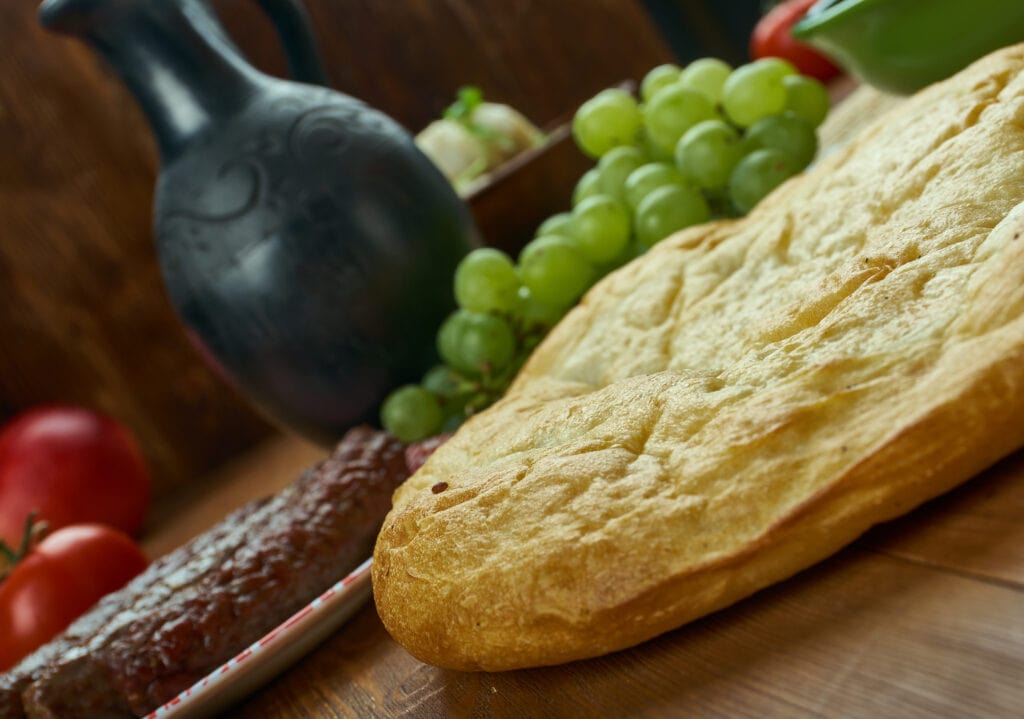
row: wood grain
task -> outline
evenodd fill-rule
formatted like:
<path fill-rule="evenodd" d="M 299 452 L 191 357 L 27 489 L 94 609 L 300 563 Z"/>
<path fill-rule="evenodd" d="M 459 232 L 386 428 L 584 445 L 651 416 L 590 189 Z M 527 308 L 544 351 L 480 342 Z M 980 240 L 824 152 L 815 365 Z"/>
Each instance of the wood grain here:
<path fill-rule="evenodd" d="M 191 344 L 164 296 L 152 238 L 150 217 L 157 162 L 151 135 L 132 97 L 83 45 L 42 31 L 36 20 L 37 0 L 0 2 L 0 46 L 4 52 L 0 93 L 0 337 L 0 422 L 28 406 L 46 402 L 69 402 L 99 409 L 117 417 L 136 433 L 154 470 L 161 504 L 200 481 L 199 477 L 273 432 L 234 391 L 207 366 Z M 421 128 L 451 102 L 459 85 L 478 83 L 489 97 L 513 103 L 542 125 L 563 116 L 596 90 L 642 72 L 670 55 L 636 0 L 520 0 L 379 2 L 375 0 L 306 0 L 335 85 L 384 110 L 412 129 Z M 260 68 L 283 75 L 283 61 L 271 27 L 251 0 L 216 0 L 229 30 Z M 539 224 L 547 208 L 532 209 L 520 202 L 515 207 L 517 222 Z"/>
<path fill-rule="evenodd" d="M 1024 557 L 1020 552 L 1020 528 L 1024 521 L 1024 453 L 1019 453 L 957 491 L 881 528 L 830 560 L 730 608 L 624 652 L 564 666 L 494 674 L 467 674 L 437 669 L 418 662 L 390 639 L 371 606 L 292 670 L 248 701 L 238 712 L 242 717 L 367 716 L 392 717 L 550 716 L 587 718 L 596 716 L 667 717 L 1014 717 L 1024 702 Z M 971 525 L 972 548 L 961 547 L 963 524 Z M 986 557 L 984 565 L 970 558 Z"/>
<path fill-rule="evenodd" d="M 303 0 L 315 27 L 330 78 L 337 89 L 364 99 L 416 131 L 440 115 L 462 85 L 478 85 L 489 99 L 511 104 L 540 126 L 547 128 L 601 89 L 626 79 L 639 80 L 648 69 L 673 57 L 640 0 L 404 0 L 395 3 L 376 0 Z M 241 49 L 261 67 L 280 75 L 286 72 L 272 29 L 247 0 L 214 0 L 215 5 Z"/>
<path fill-rule="evenodd" d="M 1024 586 L 1024 462 L 1024 453 L 1019 453 L 994 466 L 984 474 L 945 496 L 931 502 L 899 524 L 883 526 L 867 535 L 860 544 L 876 551 L 922 565 L 940 567 L 993 582 L 1000 582 L 1015 586 Z"/>
<path fill-rule="evenodd" d="M 154 146 L 131 97 L 82 45 L 43 32 L 34 19 L 37 3 L 20 1 L 0 4 L 0 42 L 5 58 L 0 80 L 0 312 L 0 419 L 34 404 L 56 402 L 80 404 L 113 414 L 138 436 L 162 488 L 183 485 L 267 433 L 267 426 L 242 404 L 236 394 L 201 362 L 164 297 L 151 236 L 150 214 L 156 165 Z"/>
<path fill-rule="evenodd" d="M 873 531 L 833 558 L 727 609 L 623 652 L 562 666 L 496 674 L 452 672 L 424 665 L 391 640 L 370 603 L 323 645 L 237 708 L 235 716 L 286 719 L 305 717 L 593 717 L 597 716 L 666 717 L 1016 717 L 1024 699 L 1024 555 L 1020 550 L 1024 510 L 1024 450 L 943 497 Z M 286 438 L 269 444 L 220 473 L 216 490 L 183 511 L 177 524 L 150 538 L 149 548 L 173 546 L 179 537 L 205 529 L 227 510 L 288 480 L 316 454 Z"/>
<path fill-rule="evenodd" d="M 1019 681 L 1024 655 L 1024 586 L 983 581 L 940 566 L 927 566 L 855 547 L 804 573 L 731 608 L 622 653 L 558 667 L 494 674 L 465 674 L 428 667 L 409 656 L 388 637 L 371 606 L 301 664 L 247 702 L 238 714 L 245 717 L 362 716 L 402 717 L 461 716 L 790 717 L 794 716 L 1013 717 L 1024 701 L 1024 688 Z M 914 533 L 913 521 L 903 531 Z"/>
<path fill-rule="evenodd" d="M 569 123 L 565 122 L 556 126 L 548 135 L 547 143 L 512 160 L 493 174 L 484 185 L 468 196 L 467 200 L 478 226 L 489 245 L 502 249 L 515 258 L 526 243 L 534 237 L 539 223 L 538 218 L 544 219 L 558 213 L 570 210 L 572 194 L 578 179 L 595 164 L 577 149 L 573 140 Z"/>

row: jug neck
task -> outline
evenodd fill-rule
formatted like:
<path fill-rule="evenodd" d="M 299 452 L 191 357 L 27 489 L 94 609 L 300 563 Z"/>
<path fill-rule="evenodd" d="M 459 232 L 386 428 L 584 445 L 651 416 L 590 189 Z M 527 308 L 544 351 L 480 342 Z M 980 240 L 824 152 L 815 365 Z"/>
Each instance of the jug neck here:
<path fill-rule="evenodd" d="M 220 119 L 237 111 L 250 99 L 263 78 L 242 56 L 222 30 L 216 17 L 205 0 L 47 0 L 41 10 L 42 21 L 50 28 L 77 36 L 85 41 L 110 63 L 135 96 L 152 126 L 164 164 L 174 159 L 192 141 Z"/>

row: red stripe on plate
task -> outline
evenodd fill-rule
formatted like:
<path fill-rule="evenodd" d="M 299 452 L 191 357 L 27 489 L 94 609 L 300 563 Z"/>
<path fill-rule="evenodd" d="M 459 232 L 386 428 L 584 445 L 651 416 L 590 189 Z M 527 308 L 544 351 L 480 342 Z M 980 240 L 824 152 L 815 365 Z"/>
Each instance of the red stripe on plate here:
<path fill-rule="evenodd" d="M 282 629 L 286 629 L 290 628 L 310 614 L 314 609 L 312 605 L 307 605 L 306 607 L 294 615 L 280 627 Z"/>

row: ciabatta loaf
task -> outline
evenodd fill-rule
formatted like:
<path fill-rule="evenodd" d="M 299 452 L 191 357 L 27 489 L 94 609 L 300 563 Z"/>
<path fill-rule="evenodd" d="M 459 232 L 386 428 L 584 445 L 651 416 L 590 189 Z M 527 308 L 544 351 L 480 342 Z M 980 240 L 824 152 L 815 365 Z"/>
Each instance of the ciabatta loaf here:
<path fill-rule="evenodd" d="M 563 662 L 625 648 L 736 601 L 833 553 L 869 528 L 955 486 L 1024 443 L 1024 45 L 1000 51 L 905 102 L 811 171 L 781 186 L 744 219 L 696 227 L 675 236 L 599 283 L 539 347 L 503 401 L 472 419 L 399 489 L 374 554 L 374 595 L 380 615 L 392 635 L 423 661 L 451 668 L 497 670 Z"/>

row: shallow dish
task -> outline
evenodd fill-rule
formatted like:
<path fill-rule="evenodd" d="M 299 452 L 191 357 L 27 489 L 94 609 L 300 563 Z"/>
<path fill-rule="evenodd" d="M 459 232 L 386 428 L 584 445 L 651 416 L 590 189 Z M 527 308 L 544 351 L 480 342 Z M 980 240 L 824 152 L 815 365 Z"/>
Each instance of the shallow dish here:
<path fill-rule="evenodd" d="M 862 80 L 883 90 L 900 94 L 909 94 L 931 83 L 949 76 L 991 51 L 1024 40 L 1024 1 L 1015 0 L 822 0 L 810 9 L 804 19 L 792 28 L 794 37 L 819 49 Z"/>
<path fill-rule="evenodd" d="M 370 566 L 372 561 L 368 559 L 352 572 L 275 629 L 185 691 L 148 715 L 145 719 L 195 719 L 220 715 L 233 704 L 241 700 L 287 668 L 334 632 L 364 604 L 371 594 Z"/>

